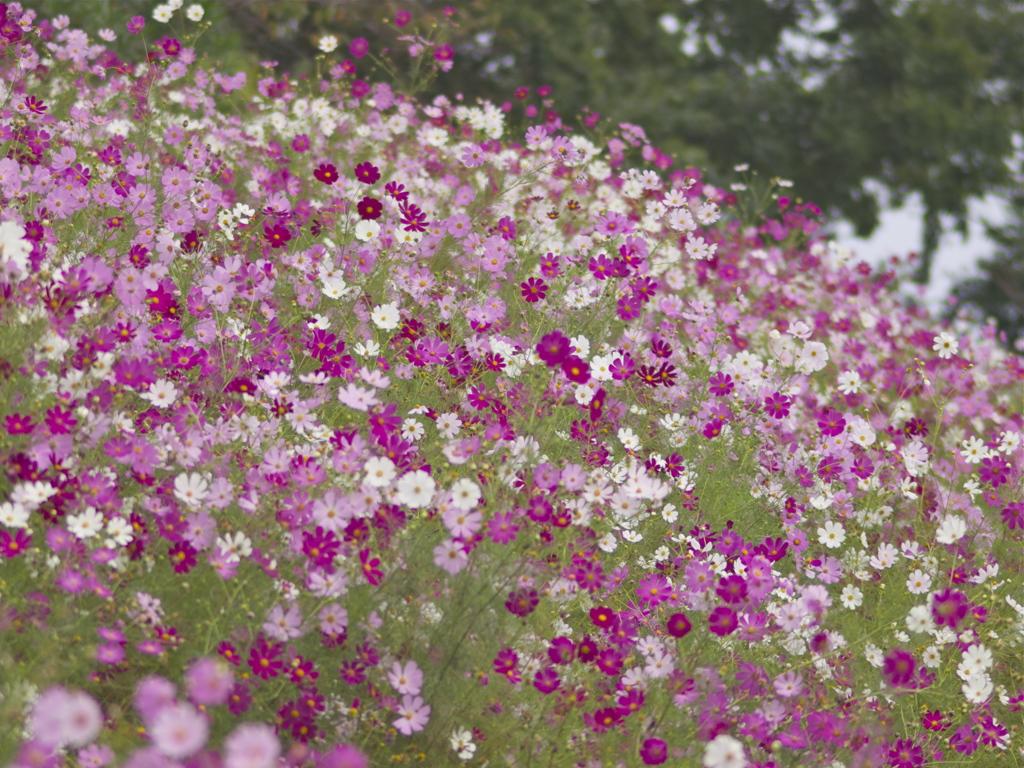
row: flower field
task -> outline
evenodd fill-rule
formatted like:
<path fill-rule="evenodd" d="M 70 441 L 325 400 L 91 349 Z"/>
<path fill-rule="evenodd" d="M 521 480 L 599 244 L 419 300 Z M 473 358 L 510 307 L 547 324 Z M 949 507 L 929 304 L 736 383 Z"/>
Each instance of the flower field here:
<path fill-rule="evenodd" d="M 171 2 L 114 30 L 83 31 L 14 3 L 0 4 L 0 765 L 27 767 L 225 768 L 415 766 L 706 767 L 1013 765 L 1024 764 L 1024 360 L 999 349 L 993 326 L 965 333 L 902 301 L 897 271 L 874 271 L 826 238 L 823 213 L 784 181 L 750 174 L 726 191 L 651 146 L 640 126 L 558 114 L 549 88 L 522 88 L 501 106 L 442 96 L 422 103 L 369 76 L 377 53 L 364 41 L 323 37 L 319 77 L 294 80 L 267 65 L 258 81 L 201 62 L 202 7 Z M 393 19 L 397 60 L 442 82 L 456 52 L 406 10 Z M 132 36 L 139 57 L 122 62 L 103 42 Z"/>

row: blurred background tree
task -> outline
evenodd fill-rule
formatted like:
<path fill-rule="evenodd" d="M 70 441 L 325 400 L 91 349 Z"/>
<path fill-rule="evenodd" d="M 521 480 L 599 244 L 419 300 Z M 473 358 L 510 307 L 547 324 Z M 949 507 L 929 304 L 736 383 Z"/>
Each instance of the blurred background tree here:
<path fill-rule="evenodd" d="M 586 107 L 615 122 L 639 123 L 653 143 L 681 166 L 699 166 L 713 184 L 728 186 L 737 163 L 792 181 L 799 196 L 852 223 L 858 236 L 867 238 L 879 223 L 880 191 L 894 208 L 916 192 L 924 203 L 924 238 L 915 280 L 927 284 L 946 218 L 965 235 L 969 201 L 993 192 L 1008 200 L 1016 186 L 1008 163 L 1014 156 L 1013 138 L 1024 133 L 1024 3 L 1007 0 L 487 0 L 422 0 L 418 3 L 371 0 L 221 0 L 203 3 L 210 26 L 198 48 L 219 57 L 248 55 L 249 70 L 268 59 L 294 75 L 313 73 L 318 37 L 329 32 L 343 41 L 335 56 L 344 59 L 348 40 L 364 36 L 375 52 L 394 43 L 394 13 L 411 10 L 413 21 L 402 33 L 419 33 L 438 24 L 457 53 L 453 69 L 420 95 L 461 93 L 471 104 L 477 97 L 513 104 L 513 114 L 530 104 L 545 109 L 535 95 L 522 102 L 512 96 L 518 87 L 552 86 L 553 109 L 572 124 Z M 174 30 L 149 18 L 156 4 L 125 0 L 28 0 L 45 15 L 67 14 L 74 25 L 93 31 L 105 25 L 123 32 L 125 19 L 133 13 L 146 13 L 152 35 Z M 1000 281 L 1020 279 L 1020 270 L 1000 273 Z M 451 23 L 443 15 L 449 3 L 457 9 Z M 122 32 L 112 47 L 133 42 Z M 982 311 L 1000 318 L 996 304 Z M 1024 281 L 1012 290 L 1024 293 Z"/>

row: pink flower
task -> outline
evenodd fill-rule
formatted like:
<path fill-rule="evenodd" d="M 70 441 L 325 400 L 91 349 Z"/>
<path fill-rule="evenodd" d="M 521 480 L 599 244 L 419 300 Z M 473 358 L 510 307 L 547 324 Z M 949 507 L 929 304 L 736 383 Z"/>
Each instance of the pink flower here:
<path fill-rule="evenodd" d="M 280 744 L 272 726 L 261 723 L 242 723 L 225 740 L 223 746 L 225 768 L 270 768 L 275 765 L 280 754 Z"/>
<path fill-rule="evenodd" d="M 423 730 L 429 719 L 431 707 L 424 705 L 422 698 L 418 696 L 404 695 L 401 704 L 395 707 L 399 717 L 393 722 L 393 726 L 404 735 L 408 736 Z"/>
<path fill-rule="evenodd" d="M 216 706 L 226 703 L 234 683 L 234 676 L 225 660 L 220 658 L 204 657 L 194 662 L 186 674 L 186 689 L 192 701 L 205 706 Z"/>
<path fill-rule="evenodd" d="M 189 703 L 180 703 L 162 709 L 156 717 L 148 730 L 154 744 L 161 753 L 173 759 L 181 759 L 189 757 L 199 751 L 205 744 L 209 734 L 209 727 L 206 718 Z"/>
<path fill-rule="evenodd" d="M 423 674 L 415 661 L 408 661 L 405 665 L 395 662 L 388 676 L 389 681 L 399 694 L 415 695 L 420 693 L 423 680 Z"/>
<path fill-rule="evenodd" d="M 453 575 L 461 571 L 468 563 L 468 556 L 460 544 L 450 539 L 434 548 L 433 552 L 434 556 L 434 564 L 443 569 L 448 573 Z"/>

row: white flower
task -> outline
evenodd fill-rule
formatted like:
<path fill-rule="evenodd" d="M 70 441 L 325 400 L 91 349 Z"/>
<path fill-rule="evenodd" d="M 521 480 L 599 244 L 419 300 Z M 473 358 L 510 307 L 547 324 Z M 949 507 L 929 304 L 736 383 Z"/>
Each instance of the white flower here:
<path fill-rule="evenodd" d="M 920 569 L 916 569 L 908 578 L 906 584 L 908 591 L 912 594 L 923 594 L 929 591 L 932 583 L 932 577 Z"/>
<path fill-rule="evenodd" d="M 367 460 L 364 466 L 366 473 L 363 482 L 367 485 L 374 487 L 383 487 L 388 485 L 395 477 L 397 473 L 395 465 L 392 460 L 386 457 L 380 457 L 374 456 Z"/>
<path fill-rule="evenodd" d="M 624 539 L 632 543 L 636 543 L 642 540 L 642 535 L 638 532 L 634 530 L 625 530 L 622 535 Z"/>
<path fill-rule="evenodd" d="M 990 670 L 994 661 L 992 651 L 982 644 L 971 644 L 964 653 L 963 661 L 971 664 L 975 666 L 980 670 Z"/>
<path fill-rule="evenodd" d="M 891 544 L 885 543 L 880 545 L 877 555 L 870 559 L 870 565 L 878 570 L 884 570 L 890 567 L 896 559 L 898 552 Z"/>
<path fill-rule="evenodd" d="M 961 444 L 963 448 L 960 453 L 964 460 L 969 464 L 974 464 L 978 463 L 987 456 L 987 451 L 982 440 L 976 437 L 973 437 L 967 440 L 964 440 Z"/>
<path fill-rule="evenodd" d="M 452 733 L 450 740 L 450 745 L 460 759 L 464 760 L 468 760 L 472 758 L 476 749 L 472 733 L 468 730 L 464 728 L 460 728 Z"/>
<path fill-rule="evenodd" d="M 928 605 L 920 605 L 912 608 L 907 615 L 905 622 L 909 631 L 917 633 L 926 633 L 932 631 L 935 627 L 930 608 Z"/>
<path fill-rule="evenodd" d="M 404 420 L 400 431 L 403 439 L 415 442 L 422 438 L 425 434 L 425 430 L 421 422 L 413 418 L 409 418 Z"/>
<path fill-rule="evenodd" d="M 28 262 L 32 247 L 31 242 L 25 239 L 26 231 L 23 226 L 14 222 L 9 221 L 0 223 L 0 268 L 6 262 L 13 262 L 19 274 L 23 276 L 28 274 Z M 4 271 L 0 270 L 0 275 Z"/>
<path fill-rule="evenodd" d="M 873 644 L 868 644 L 865 648 L 865 657 L 869 664 L 875 667 L 881 667 L 884 662 L 884 655 L 880 649 Z"/>
<path fill-rule="evenodd" d="M 860 607 L 863 603 L 863 592 L 854 585 L 847 585 L 842 591 L 840 598 L 840 602 L 848 609 L 853 610 Z"/>
<path fill-rule="evenodd" d="M 323 295 L 329 298 L 339 299 L 343 297 L 352 290 L 340 275 L 333 275 L 321 280 Z"/>
<path fill-rule="evenodd" d="M 106 526 L 107 534 L 110 538 L 107 541 L 107 546 L 112 549 L 111 544 L 115 546 L 125 546 L 131 542 L 134 538 L 131 524 L 122 517 L 115 516 L 108 520 Z"/>
<path fill-rule="evenodd" d="M 973 704 L 982 704 L 993 694 L 994 686 L 987 673 L 971 676 L 962 686 L 962 691 L 966 699 Z"/>
<path fill-rule="evenodd" d="M 630 428 L 626 427 L 618 429 L 617 436 L 624 447 L 628 450 L 634 450 L 640 447 L 640 440 Z"/>
<path fill-rule="evenodd" d="M 924 666 L 929 669 L 936 669 L 941 663 L 941 653 L 938 647 L 934 645 L 926 647 L 923 652 L 922 659 Z"/>
<path fill-rule="evenodd" d="M 825 366 L 829 359 L 828 351 L 824 344 L 817 342 L 807 342 L 804 347 L 795 363 L 796 369 L 802 373 L 811 373 L 822 370 Z"/>
<path fill-rule="evenodd" d="M 1007 431 L 1000 434 L 1000 444 L 998 450 L 1008 455 L 1014 452 L 1021 443 L 1021 435 L 1013 431 Z"/>
<path fill-rule="evenodd" d="M 944 332 L 934 338 L 934 342 L 933 351 L 936 351 L 941 359 L 948 359 L 958 352 L 958 343 L 957 339 L 948 333 Z"/>
<path fill-rule="evenodd" d="M 169 5 L 160 5 L 155 8 L 153 14 L 154 20 L 164 23 L 168 22 L 172 18 L 173 10 Z"/>
<path fill-rule="evenodd" d="M 966 535 L 967 529 L 966 523 L 963 518 L 955 515 L 946 515 L 939 527 L 936 533 L 936 541 L 940 544 L 952 544 L 958 541 Z"/>
<path fill-rule="evenodd" d="M 422 470 L 415 470 L 402 476 L 397 483 L 398 497 L 399 502 L 414 509 L 426 507 L 433 497 L 436 487 L 436 483 L 430 475 Z"/>
<path fill-rule="evenodd" d="M 668 504 L 662 509 L 661 514 L 666 523 L 673 524 L 678 518 L 678 511 L 674 504 Z"/>
<path fill-rule="evenodd" d="M 243 532 L 238 532 L 217 538 L 216 547 L 228 553 L 228 562 L 236 562 L 252 554 L 252 545 L 250 540 Z"/>
<path fill-rule="evenodd" d="M 102 514 L 93 507 L 87 507 L 81 514 L 69 516 L 67 519 L 68 530 L 80 539 L 90 538 L 99 534 L 103 527 L 104 522 Z"/>
<path fill-rule="evenodd" d="M 744 768 L 748 765 L 742 743 L 730 735 L 722 733 L 706 744 L 703 759 L 703 767 L 708 768 Z"/>
<path fill-rule="evenodd" d="M 186 11 L 186 15 L 188 19 L 194 22 L 197 22 L 201 21 L 204 15 L 204 9 L 199 4 L 192 4 Z"/>
<path fill-rule="evenodd" d="M 838 379 L 838 389 L 844 395 L 849 395 L 858 393 L 861 385 L 861 376 L 855 371 L 842 373 Z"/>
<path fill-rule="evenodd" d="M 375 220 L 361 220 L 356 226 L 354 232 L 357 239 L 361 241 L 366 242 L 374 238 L 379 234 L 381 227 Z"/>
<path fill-rule="evenodd" d="M 438 414 L 435 425 L 440 435 L 448 439 L 456 437 L 461 430 L 462 422 L 455 413 Z"/>
<path fill-rule="evenodd" d="M 154 406 L 158 408 L 167 408 L 175 402 L 179 393 L 175 386 L 169 381 L 165 379 L 159 379 L 150 385 L 148 391 L 139 395 L 144 399 L 148 401 Z"/>
<path fill-rule="evenodd" d="M 832 521 L 828 521 L 824 526 L 817 529 L 818 539 L 819 543 L 830 549 L 834 549 L 842 545 L 846 537 L 845 531 L 839 523 Z"/>
<path fill-rule="evenodd" d="M 371 314 L 371 319 L 378 328 L 387 331 L 393 330 L 398 327 L 400 316 L 396 302 L 392 302 L 387 304 L 376 307 Z"/>
<path fill-rule="evenodd" d="M 0 522 L 8 527 L 19 529 L 27 527 L 27 523 L 29 518 L 29 510 L 25 506 L 20 503 L 8 501 L 0 504 Z"/>
<path fill-rule="evenodd" d="M 324 35 L 319 39 L 318 48 L 325 53 L 331 53 L 336 49 L 339 43 L 338 38 L 333 35 Z"/>
<path fill-rule="evenodd" d="M 452 504 L 462 510 L 471 510 L 476 507 L 482 496 L 480 487 L 473 481 L 467 478 L 461 478 L 456 481 L 451 490 L 452 498 Z"/>
<path fill-rule="evenodd" d="M 196 507 L 208 494 L 208 483 L 199 473 L 182 473 L 175 478 L 175 488 L 174 493 L 176 497 L 189 507 Z"/>
<path fill-rule="evenodd" d="M 618 542 L 613 533 L 607 533 L 599 540 L 598 545 L 601 550 L 608 553 L 614 552 L 618 546 Z"/>

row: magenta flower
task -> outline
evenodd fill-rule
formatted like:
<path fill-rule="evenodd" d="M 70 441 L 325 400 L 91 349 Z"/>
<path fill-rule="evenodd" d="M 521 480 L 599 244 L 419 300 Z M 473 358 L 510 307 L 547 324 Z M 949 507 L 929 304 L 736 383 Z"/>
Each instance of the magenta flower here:
<path fill-rule="evenodd" d="M 765 411 L 772 417 L 776 419 L 781 419 L 790 415 L 790 406 L 794 403 L 792 399 L 778 392 L 776 392 L 765 398 Z"/>
<path fill-rule="evenodd" d="M 509 612 L 516 616 L 523 617 L 527 616 L 535 610 L 539 602 L 538 590 L 523 588 L 512 591 L 509 595 L 509 599 L 505 602 L 505 606 Z"/>
<path fill-rule="evenodd" d="M 349 53 L 354 58 L 361 58 L 367 55 L 369 51 L 369 45 L 366 39 L 362 38 L 355 38 L 350 44 Z"/>
<path fill-rule="evenodd" d="M 256 646 L 251 649 L 248 663 L 254 674 L 265 680 L 279 676 L 284 665 L 282 661 L 277 658 L 280 654 L 283 648 L 282 644 L 269 645 L 261 637 Z"/>
<path fill-rule="evenodd" d="M 718 372 L 710 377 L 709 381 L 710 385 L 709 390 L 712 394 L 718 397 L 723 397 L 728 396 L 730 392 L 734 389 L 734 384 L 731 376 L 722 372 Z"/>
<path fill-rule="evenodd" d="M 549 287 L 543 280 L 539 278 L 532 277 L 520 284 L 522 296 L 527 303 L 534 303 L 544 300 Z"/>
<path fill-rule="evenodd" d="M 668 598 L 672 591 L 671 585 L 667 578 L 660 574 L 648 574 L 640 579 L 636 592 L 642 601 L 648 602 L 653 606 L 657 606 Z"/>
<path fill-rule="evenodd" d="M 644 765 L 659 765 L 665 763 L 667 759 L 667 744 L 663 740 L 651 738 L 644 741 L 640 751 L 640 756 Z"/>
<path fill-rule="evenodd" d="M 402 10 L 396 12 L 395 20 L 394 24 L 398 27 L 404 27 L 410 23 L 412 15 L 409 11 Z"/>
<path fill-rule="evenodd" d="M 903 687 L 913 680 L 916 664 L 914 657 L 911 653 L 899 648 L 893 648 L 886 654 L 883 664 L 883 674 L 886 679 L 887 683 L 895 687 Z"/>
<path fill-rule="evenodd" d="M 845 429 L 847 423 L 844 417 L 835 409 L 829 408 L 818 417 L 818 426 L 822 434 L 829 437 L 836 436 L 842 434 Z"/>
<path fill-rule="evenodd" d="M 27 533 L 25 529 L 18 529 L 12 534 L 5 530 L 0 531 L 0 554 L 7 558 L 11 559 L 25 552 L 30 546 L 32 542 L 32 536 Z"/>
<path fill-rule="evenodd" d="M 666 623 L 666 630 L 670 636 L 677 638 L 683 637 L 691 631 L 692 625 L 688 618 L 682 613 L 675 613 L 670 616 Z"/>
<path fill-rule="evenodd" d="M 979 476 L 982 482 L 990 484 L 993 489 L 1008 483 L 1011 465 L 1000 457 L 996 456 L 982 459 L 980 468 L 978 468 Z"/>
<path fill-rule="evenodd" d="M 560 636 L 552 640 L 550 645 L 547 650 L 548 656 L 552 663 L 557 664 L 569 664 L 575 659 L 575 645 L 568 637 Z"/>
<path fill-rule="evenodd" d="M 588 364 L 579 357 L 575 355 L 571 355 L 561 360 L 561 367 L 563 372 L 569 380 L 575 383 L 585 384 L 590 380 L 590 370 Z"/>
<path fill-rule="evenodd" d="M 5 424 L 8 434 L 31 434 L 35 426 L 31 417 L 26 414 L 11 414 L 6 417 Z"/>
<path fill-rule="evenodd" d="M 624 659 L 623 655 L 617 650 L 613 648 L 606 648 L 598 652 L 595 662 L 598 668 L 607 675 L 617 675 L 621 672 Z"/>
<path fill-rule="evenodd" d="M 495 672 L 506 676 L 512 683 L 517 682 L 520 678 L 517 670 L 518 660 L 518 656 L 516 652 L 510 648 L 502 650 L 498 653 L 493 662 Z"/>
<path fill-rule="evenodd" d="M 960 623 L 966 616 L 969 609 L 969 602 L 965 594 L 947 587 L 944 591 L 932 594 L 932 617 L 938 627 L 946 626 L 955 631 Z"/>
<path fill-rule="evenodd" d="M 569 339 L 558 331 L 555 331 L 544 336 L 536 348 L 537 354 L 548 367 L 554 367 L 560 365 L 570 354 L 571 347 Z"/>
<path fill-rule="evenodd" d="M 552 693 L 560 687 L 560 679 L 554 667 L 549 666 L 537 671 L 533 684 L 535 688 L 543 694 L 547 695 Z"/>
<path fill-rule="evenodd" d="M 738 626 L 738 618 L 736 613 L 730 608 L 723 606 L 719 606 L 712 610 L 709 616 L 709 628 L 711 632 L 719 636 L 725 636 L 735 631 Z"/>
<path fill-rule="evenodd" d="M 898 739 L 888 751 L 889 765 L 895 768 L 920 768 L 924 762 L 924 755 L 921 747 L 914 743 L 913 739 Z"/>
<path fill-rule="evenodd" d="M 514 516 L 512 512 L 497 512 L 488 523 L 488 533 L 494 542 L 500 544 L 507 544 L 515 539 L 520 526 L 513 524 Z"/>
<path fill-rule="evenodd" d="M 375 557 L 371 557 L 371 552 L 369 548 L 359 551 L 359 557 L 364 575 L 372 586 L 378 586 L 383 578 L 383 573 L 378 567 L 381 562 L 379 558 Z"/>
<path fill-rule="evenodd" d="M 138 34 L 146 25 L 145 17 L 136 15 L 131 18 L 126 24 L 127 31 L 131 34 L 134 35 Z"/>
<path fill-rule="evenodd" d="M 1011 530 L 1018 529 L 1024 530 L 1024 503 L 1020 502 L 1009 503 L 1009 505 L 1001 510 L 1001 516 L 1005 525 Z"/>
<path fill-rule="evenodd" d="M 334 559 L 340 549 L 341 544 L 333 531 L 325 531 L 323 527 L 318 526 L 313 533 L 303 531 L 303 552 L 312 562 L 315 566 L 326 569 L 331 567 Z"/>

